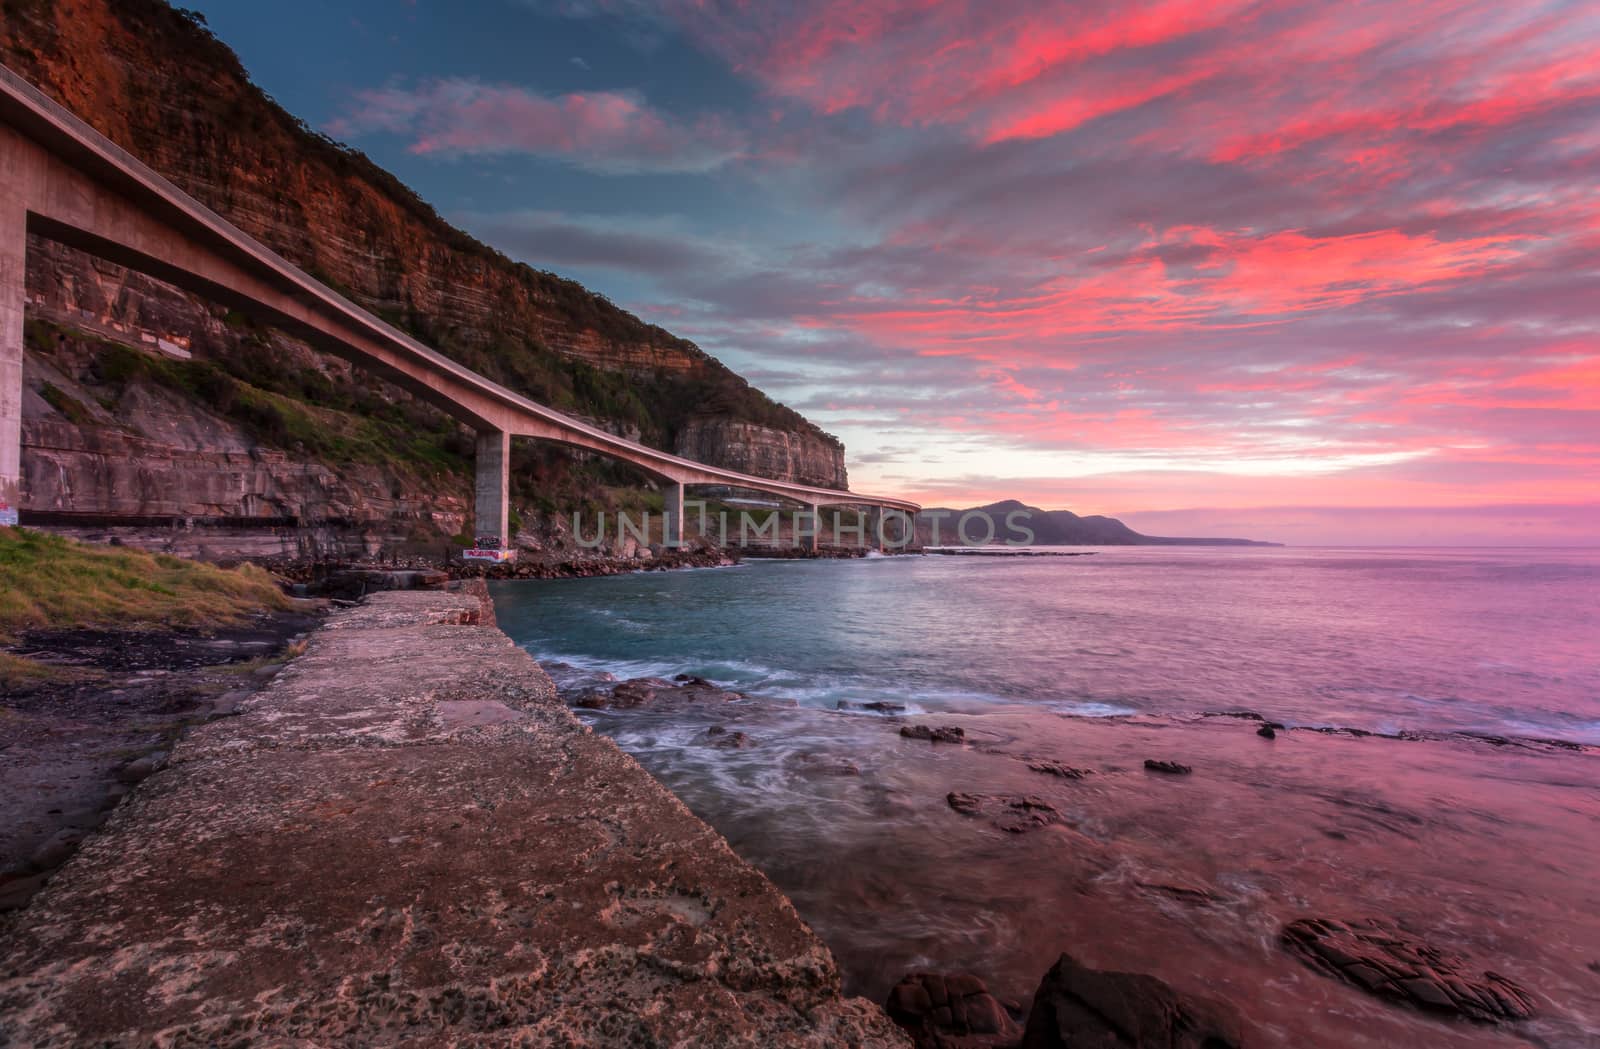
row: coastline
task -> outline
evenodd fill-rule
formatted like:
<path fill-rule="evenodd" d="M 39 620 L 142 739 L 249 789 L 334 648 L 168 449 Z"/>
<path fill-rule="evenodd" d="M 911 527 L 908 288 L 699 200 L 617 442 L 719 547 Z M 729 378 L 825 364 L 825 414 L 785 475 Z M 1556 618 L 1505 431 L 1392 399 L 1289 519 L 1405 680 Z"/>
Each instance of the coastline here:
<path fill-rule="evenodd" d="M 687 1033 L 693 1044 L 892 1045 L 936 1045 L 953 1034 L 906 1005 L 963 986 L 1002 1034 L 959 1034 L 970 1049 L 1018 1045 L 1019 1021 L 1083 992 L 1070 981 L 1103 980 L 1143 1010 L 1197 1009 L 1249 1045 L 1386 1045 L 1402 1038 L 1463 1049 L 1583 1038 L 1588 958 L 1582 922 L 1556 943 L 1535 887 L 1504 862 L 1471 874 L 1485 909 L 1440 913 L 1428 863 L 1441 847 L 1465 871 L 1482 827 L 1500 826 L 1511 856 L 1529 855 L 1559 824 L 1513 828 L 1586 782 L 1600 795 L 1594 745 L 1466 732 L 1382 732 L 1272 722 L 1247 709 L 1094 717 L 1014 708 L 917 713 L 891 703 L 820 709 L 729 693 L 703 679 L 612 682 L 619 704 L 556 689 L 572 668 L 544 667 L 502 632 L 486 580 L 468 579 L 443 590 L 380 593 L 327 619 L 302 655 L 227 718 L 193 729 L 26 910 L 0 918 L 0 947 L 19 962 L 0 983 L 0 1034 L 23 1044 L 139 1044 L 156 1034 L 211 1044 L 238 1030 L 359 1046 L 416 1028 L 427 1038 L 590 1037 L 598 1045 Z M 1363 922 L 1376 917 L 1419 943 L 1467 947 L 1462 978 L 1500 969 L 1525 982 L 1535 1018 L 1497 1027 L 1431 1017 L 1403 997 L 1387 1003 L 1294 957 L 1286 932 L 1295 922 Z M 1543 849 L 1540 877 L 1573 869 L 1571 850 Z M 809 747 L 778 762 L 800 790 L 771 789 L 772 754 Z M 136 1005 L 137 1022 L 94 1001 L 100 987 Z M 940 879 L 962 865 L 984 874 L 964 887 Z M 634 1015 L 665 995 L 675 1016 Z M 1558 837 L 1578 841 L 1573 812 Z"/>
<path fill-rule="evenodd" d="M 751 688 L 718 674 L 704 639 L 726 636 L 726 620 L 697 620 L 677 671 L 661 643 L 631 649 L 691 594 L 650 583 L 637 607 L 603 611 L 541 593 L 537 631 L 501 589 L 502 619 L 514 637 L 555 640 L 550 668 L 586 721 L 624 747 L 782 888 L 837 956 L 849 991 L 883 1002 L 910 970 L 971 973 L 1019 1012 L 1061 950 L 1093 965 L 1154 975 L 1184 995 L 1218 995 L 1243 1012 L 1249 1045 L 1503 1047 L 1580 1045 L 1600 1031 L 1600 940 L 1583 844 L 1600 815 L 1600 747 L 1563 739 L 1482 731 L 1392 731 L 1268 720 L 1280 707 L 1090 716 L 1016 702 L 905 709 L 916 687 L 826 705 L 784 694 L 773 657 L 717 643 L 729 670 L 754 657 L 771 686 Z M 1404 942 L 1454 960 L 1413 987 L 1451 980 L 1473 987 L 1498 972 L 1526 991 L 1533 1015 L 1484 1021 L 1397 992 L 1389 999 L 1337 973 L 1323 972 L 1290 943 L 1298 923 L 1365 923 L 1394 923 Z M 560 640 L 586 622 L 601 624 L 591 649 Z M 616 580 L 594 587 L 608 607 L 633 589 Z M 858 591 L 888 601 L 889 587 L 850 573 Z"/>
<path fill-rule="evenodd" d="M 0 986 L 6 1036 L 20 1044 L 239 1043 L 261 1036 L 353 1045 L 395 1040 L 511 1045 L 521 1040 L 810 1046 L 908 1044 L 877 1005 L 842 995 L 832 956 L 772 884 L 626 754 L 573 718 L 536 662 L 485 620 L 486 593 L 386 592 L 328 618 L 299 657 L 231 717 L 195 728 L 30 903 L 0 926 L 9 966 Z"/>

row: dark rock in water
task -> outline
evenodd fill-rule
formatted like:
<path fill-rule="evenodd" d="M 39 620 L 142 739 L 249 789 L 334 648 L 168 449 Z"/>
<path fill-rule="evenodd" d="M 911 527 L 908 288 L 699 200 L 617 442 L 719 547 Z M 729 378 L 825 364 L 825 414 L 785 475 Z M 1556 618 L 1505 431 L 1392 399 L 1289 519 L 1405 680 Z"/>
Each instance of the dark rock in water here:
<path fill-rule="evenodd" d="M 1492 971 L 1473 976 L 1465 967 L 1465 962 L 1408 934 L 1393 923 L 1377 919 L 1349 922 L 1325 919 L 1301 919 L 1288 924 L 1281 933 L 1281 944 L 1312 966 L 1387 1000 L 1405 1003 L 1425 1011 L 1489 1023 L 1528 1019 L 1534 1012 L 1533 997 L 1516 983 Z"/>
<path fill-rule="evenodd" d="M 841 700 L 836 705 L 836 709 L 843 710 L 860 710 L 888 714 L 901 714 L 906 712 L 908 708 L 905 704 L 888 701 L 872 701 L 857 703 Z"/>
<path fill-rule="evenodd" d="M 1150 759 L 1146 759 L 1143 764 L 1147 770 L 1168 774 L 1179 775 L 1186 775 L 1192 773 L 1192 768 L 1187 765 L 1172 761 Z"/>
<path fill-rule="evenodd" d="M 730 731 L 720 726 L 714 726 L 706 731 L 711 746 L 723 749 L 743 749 L 754 745 L 754 741 L 745 733 L 741 731 Z"/>
<path fill-rule="evenodd" d="M 1055 760 L 1041 760 L 1030 762 L 1028 767 L 1032 770 L 1041 773 L 1074 780 L 1082 779 L 1092 774 L 1092 770 L 1073 767 Z"/>
<path fill-rule="evenodd" d="M 587 689 L 573 700 L 571 705 L 585 709 L 603 709 L 610 705 L 610 693 L 597 689 Z"/>
<path fill-rule="evenodd" d="M 1022 833 L 1060 821 L 1060 812 L 1046 801 L 1033 796 L 978 794 L 952 792 L 947 795 L 947 803 L 953 810 L 968 816 L 989 816 L 994 826 L 1009 833 Z"/>
<path fill-rule="evenodd" d="M 964 730 L 958 727 L 949 726 L 933 727 L 925 725 L 908 725 L 900 728 L 900 735 L 905 738 L 926 740 L 936 743 L 960 743 L 964 741 Z"/>
<path fill-rule="evenodd" d="M 998 1049 L 1014 1045 L 1021 1030 L 998 1000 L 990 993 L 982 980 L 968 973 L 913 972 L 904 977 L 891 991 L 886 1002 L 886 1013 L 908 1032 L 918 1049 Z"/>
<path fill-rule="evenodd" d="M 1020 1046 L 1024 1049 L 1237 1049 L 1242 1043 L 1242 1026 L 1235 1010 L 1223 1003 L 1180 995 L 1164 982 L 1150 975 L 1096 970 L 1081 966 L 1064 953 L 1043 979 L 1037 991 Z"/>
<path fill-rule="evenodd" d="M 1276 739 L 1276 731 L 1271 724 L 1263 724 L 1257 730 L 1257 735 L 1267 739 Z"/>
<path fill-rule="evenodd" d="M 983 796 L 960 792 L 952 792 L 947 795 L 947 804 L 953 809 L 964 814 L 977 815 L 982 806 Z"/>
<path fill-rule="evenodd" d="M 640 678 L 623 681 L 614 686 L 611 692 L 609 706 L 621 709 L 631 708 L 645 705 L 656 699 L 659 691 L 673 688 L 671 683 L 659 678 Z"/>
<path fill-rule="evenodd" d="M 704 679 L 680 674 L 682 681 L 677 683 L 654 677 L 631 679 L 616 684 L 608 691 L 589 688 L 573 701 L 573 705 L 588 709 L 630 709 L 648 705 L 656 706 L 676 703 L 699 702 L 729 702 L 744 698 L 738 693 L 724 690 Z"/>
<path fill-rule="evenodd" d="M 785 759 L 785 766 L 802 775 L 850 776 L 857 776 L 861 774 L 861 767 L 854 762 L 844 758 L 836 758 L 813 752 L 798 752 Z"/>
<path fill-rule="evenodd" d="M 682 684 L 694 685 L 705 688 L 716 688 L 711 682 L 701 676 L 681 673 L 674 676 L 673 681 Z"/>

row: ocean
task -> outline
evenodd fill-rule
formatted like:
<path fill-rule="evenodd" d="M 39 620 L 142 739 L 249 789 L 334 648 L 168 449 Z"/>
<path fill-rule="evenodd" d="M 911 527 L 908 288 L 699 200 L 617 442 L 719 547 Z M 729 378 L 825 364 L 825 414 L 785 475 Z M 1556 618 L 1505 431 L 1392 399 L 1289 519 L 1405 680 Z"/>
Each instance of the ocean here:
<path fill-rule="evenodd" d="M 1600 550 L 1107 547 L 1082 557 L 880 557 L 843 561 L 753 561 L 731 568 L 494 585 L 500 626 L 544 663 L 568 696 L 623 678 L 699 675 L 747 697 L 739 702 L 580 712 L 644 764 L 784 890 L 837 954 L 848 988 L 880 999 L 911 968 L 968 969 L 1020 1004 L 1063 949 L 1089 964 L 1145 972 L 1234 1002 L 1260 1045 L 1593 1045 L 1600 1036 L 1600 862 L 1600 766 L 1600 730 Z M 1439 1021 L 1366 996 L 1302 965 L 1279 946 L 1277 932 L 1295 917 L 1382 918 L 1529 986 L 1544 1005 L 1539 1018 L 1512 1031 Z M 1054 815 L 1032 834 L 953 808 L 949 793 L 1043 800 Z M 908 723 L 962 727 L 966 743 L 941 746 L 900 736 Z M 1195 774 L 1168 778 L 1143 769 L 1145 758 L 1183 761 Z M 1082 781 L 1039 774 L 1042 759 L 1089 771 Z M 1267 741 L 1247 713 L 1286 727 Z"/>

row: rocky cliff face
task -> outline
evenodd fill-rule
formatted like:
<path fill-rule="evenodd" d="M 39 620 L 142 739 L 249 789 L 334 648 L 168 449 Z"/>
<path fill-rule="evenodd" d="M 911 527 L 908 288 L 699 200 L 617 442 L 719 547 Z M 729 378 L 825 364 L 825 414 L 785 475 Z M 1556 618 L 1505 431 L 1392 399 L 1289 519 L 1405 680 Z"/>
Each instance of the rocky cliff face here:
<path fill-rule="evenodd" d="M 688 458 L 715 463 L 743 472 L 763 476 L 788 478 L 800 483 L 833 488 L 847 488 L 847 478 L 840 448 L 811 439 L 807 434 L 778 430 L 745 421 L 723 417 L 699 417 L 689 419 L 679 430 L 674 453 Z"/>
<path fill-rule="evenodd" d="M 191 194 L 334 288 L 463 363 L 521 392 L 643 440 L 715 464 L 812 484 L 845 486 L 842 446 L 799 415 L 771 401 L 691 343 L 636 318 L 570 281 L 515 263 L 443 222 L 431 208 L 365 157 L 312 132 L 253 87 L 233 54 L 190 17 L 156 0 L 5 0 L 0 59 Z M 30 246 L 30 315 L 54 325 L 52 337 L 30 340 L 25 505 L 118 513 L 277 514 L 309 520 L 430 521 L 442 529 L 459 523 L 467 449 L 450 423 L 398 393 L 276 333 L 259 332 L 183 292 L 37 239 Z M 353 462 L 325 433 L 310 441 L 293 425 L 307 417 L 377 444 L 425 430 L 436 446 Z M 163 364 L 92 388 L 100 339 L 132 346 L 159 363 L 184 362 L 180 375 Z M 248 402 L 218 414 L 193 381 L 211 381 L 193 363 L 210 362 L 231 373 L 270 365 L 271 375 L 241 375 L 247 386 L 227 388 Z M 77 344 L 72 363 L 47 359 L 62 338 Z M 158 398 L 147 388 L 151 375 L 167 379 Z"/>
<path fill-rule="evenodd" d="M 96 529 L 116 522 L 139 530 L 124 537 L 189 555 L 272 556 L 373 553 L 402 544 L 437 544 L 469 527 L 468 436 L 449 420 L 392 388 L 374 387 L 347 365 L 275 332 L 252 329 L 163 283 L 35 238 L 29 249 L 27 346 L 24 361 L 23 486 L 29 518 Z M 274 375 L 293 376 L 299 391 L 321 389 L 323 402 L 346 403 L 352 390 L 369 391 L 406 417 L 405 427 L 232 379 L 220 368 L 253 359 L 272 361 Z"/>

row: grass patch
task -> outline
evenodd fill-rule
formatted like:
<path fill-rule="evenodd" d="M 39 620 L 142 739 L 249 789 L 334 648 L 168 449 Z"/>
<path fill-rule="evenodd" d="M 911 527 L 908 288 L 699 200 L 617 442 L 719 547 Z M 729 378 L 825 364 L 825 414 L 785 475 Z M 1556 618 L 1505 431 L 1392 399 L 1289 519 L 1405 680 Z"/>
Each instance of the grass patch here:
<path fill-rule="evenodd" d="M 49 382 L 44 382 L 41 389 L 42 398 L 55 410 L 72 423 L 80 426 L 92 423 L 94 419 L 92 412 L 77 399 Z"/>
<path fill-rule="evenodd" d="M 19 656 L 0 650 L 0 685 L 10 686 L 42 684 L 66 679 L 72 675 L 62 669 L 44 664 L 32 659 Z"/>
<path fill-rule="evenodd" d="M 128 629 L 163 627 L 209 628 L 238 622 L 254 612 L 286 609 L 291 605 L 266 572 L 249 564 L 230 570 L 176 557 L 121 548 L 90 545 L 26 529 L 0 527 L 0 575 L 7 583 L 0 591 L 0 639 L 24 629 L 94 627 Z"/>

